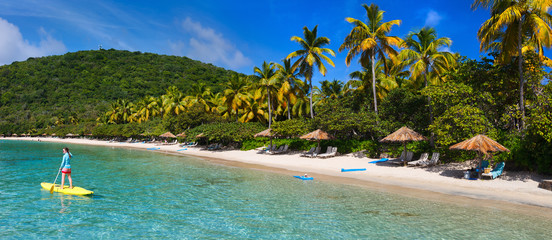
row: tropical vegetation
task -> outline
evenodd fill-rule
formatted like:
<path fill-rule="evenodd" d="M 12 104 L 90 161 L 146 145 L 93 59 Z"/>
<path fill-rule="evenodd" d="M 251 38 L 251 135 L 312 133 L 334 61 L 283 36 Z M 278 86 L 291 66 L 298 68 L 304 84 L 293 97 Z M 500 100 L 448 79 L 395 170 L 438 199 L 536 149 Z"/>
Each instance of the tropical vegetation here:
<path fill-rule="evenodd" d="M 462 161 L 475 158 L 475 153 L 449 150 L 449 146 L 478 134 L 486 134 L 509 148 L 512 152 L 498 154 L 494 159 L 508 161 L 508 168 L 552 174 L 552 88 L 549 71 L 550 61 L 542 51 L 551 45 L 552 33 L 549 1 L 474 0 L 472 8 L 489 8 L 490 17 L 479 30 L 481 50 L 489 55 L 479 60 L 471 59 L 449 51 L 452 41 L 428 27 L 412 31 L 404 37 L 393 36 L 391 27 L 400 25 L 400 20 L 383 21 L 383 11 L 376 5 L 362 5 L 366 13 L 366 23 L 350 16 L 344 20 L 353 26 L 338 50 L 347 50 L 346 64 L 350 65 L 357 56 L 359 71 L 350 73 L 349 79 L 323 80 L 313 85 L 313 74 L 325 75 L 335 53 L 328 45 L 330 40 L 322 34 L 332 29 L 303 28 L 303 37 L 294 36 L 290 39 L 299 44 L 299 48 L 278 61 L 266 60 L 246 75 L 180 57 L 114 50 L 85 51 L 57 56 L 34 58 L 0 67 L 0 134 L 53 134 L 64 136 L 69 133 L 109 138 L 118 137 L 149 138 L 167 131 L 185 134 L 185 141 L 220 142 L 246 150 L 265 145 L 269 138 L 254 138 L 253 134 L 270 127 L 277 136 L 273 141 L 280 144 L 287 143 L 295 150 L 305 150 L 317 143 L 297 139 L 301 135 L 320 128 L 334 136 L 334 140 L 322 141 L 321 145 L 338 146 L 341 153 L 361 151 L 372 157 L 388 154 L 395 155 L 401 151 L 398 145 L 383 145 L 378 141 L 403 125 L 432 138 L 430 142 L 410 143 L 407 147 L 418 152 L 440 152 L 444 161 Z"/>

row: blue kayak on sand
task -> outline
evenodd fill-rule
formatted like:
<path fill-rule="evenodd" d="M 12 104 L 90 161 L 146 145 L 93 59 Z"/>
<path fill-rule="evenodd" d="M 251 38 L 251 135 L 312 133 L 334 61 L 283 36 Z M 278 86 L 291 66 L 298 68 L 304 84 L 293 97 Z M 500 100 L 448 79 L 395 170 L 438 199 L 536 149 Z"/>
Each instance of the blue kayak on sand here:
<path fill-rule="evenodd" d="M 360 171 L 365 171 L 366 169 L 367 168 L 352 169 L 346 169 L 342 168 L 341 171 L 341 172 L 345 172 Z"/>
<path fill-rule="evenodd" d="M 368 162 L 371 163 L 375 163 L 384 162 L 390 160 L 387 158 L 383 158 L 381 159 Z"/>
<path fill-rule="evenodd" d="M 161 148 L 147 148 L 147 150 L 159 150 Z"/>

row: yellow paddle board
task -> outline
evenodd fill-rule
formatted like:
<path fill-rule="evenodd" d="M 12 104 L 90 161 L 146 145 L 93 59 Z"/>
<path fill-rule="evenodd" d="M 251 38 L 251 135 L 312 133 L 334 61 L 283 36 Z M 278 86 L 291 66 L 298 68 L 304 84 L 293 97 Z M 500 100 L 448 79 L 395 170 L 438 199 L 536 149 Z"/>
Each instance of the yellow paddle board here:
<path fill-rule="evenodd" d="M 63 190 L 62 188 L 61 190 L 60 185 L 55 185 L 54 190 L 56 192 L 73 195 L 88 195 L 93 194 L 93 191 L 90 191 L 80 187 L 75 187 L 74 185 L 73 189 L 69 188 L 69 186 L 64 186 Z M 51 188 L 53 184 L 51 183 L 42 182 L 41 184 L 42 188 L 43 188 L 49 191 Z"/>

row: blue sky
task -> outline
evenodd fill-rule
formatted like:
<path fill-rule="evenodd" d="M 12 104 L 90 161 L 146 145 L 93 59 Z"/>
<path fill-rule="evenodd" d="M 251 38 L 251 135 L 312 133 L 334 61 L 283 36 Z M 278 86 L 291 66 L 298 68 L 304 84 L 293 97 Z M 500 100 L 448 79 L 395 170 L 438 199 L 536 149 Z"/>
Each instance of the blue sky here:
<path fill-rule="evenodd" d="M 384 0 L 368 2 L 351 0 L 335 1 L 326 0 L 314 1 L 263 0 L 231 1 L 188 0 L 182 1 L 158 0 L 154 1 L 138 0 L 131 1 L 87 0 L 72 1 L 50 0 L 0 0 L 0 66 L 32 57 L 56 55 L 83 50 L 98 49 L 100 45 L 106 50 L 111 48 L 171 55 L 184 56 L 247 74 L 253 74 L 253 66 L 260 66 L 263 61 L 281 62 L 289 53 L 298 49 L 299 45 L 289 40 L 293 35 L 302 36 L 302 29 L 305 25 L 311 29 L 317 24 L 319 36 L 329 37 L 331 43 L 327 46 L 338 53 L 333 59 L 336 68 L 329 66 L 325 77 L 319 74 L 314 75 L 314 82 L 336 79 L 347 82 L 349 73 L 359 69 L 356 58 L 348 68 L 345 61 L 346 52 L 337 51 L 343 40 L 352 28 L 345 20 L 346 16 L 366 20 L 366 15 L 362 3 L 379 5 L 380 9 L 385 11 L 384 22 L 396 19 L 402 20 L 402 25 L 393 28 L 391 35 L 403 37 L 409 32 L 428 26 L 435 27 L 439 37 L 450 37 L 453 43 L 449 50 L 471 58 L 479 58 L 485 54 L 479 52 L 479 43 L 477 39 L 477 30 L 490 14 L 485 10 L 471 11 L 470 6 L 472 1 L 461 0 L 439 1 Z"/>

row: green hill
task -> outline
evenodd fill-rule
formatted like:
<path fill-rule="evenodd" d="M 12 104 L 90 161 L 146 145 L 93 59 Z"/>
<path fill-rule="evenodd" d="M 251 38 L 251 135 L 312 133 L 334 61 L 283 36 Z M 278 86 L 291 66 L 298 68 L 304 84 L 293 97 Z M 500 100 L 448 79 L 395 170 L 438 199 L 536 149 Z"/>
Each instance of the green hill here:
<path fill-rule="evenodd" d="M 105 112 L 109 104 L 115 100 L 120 98 L 132 101 L 147 95 L 158 96 L 163 95 L 169 86 L 176 86 L 185 94 L 194 83 L 203 82 L 210 86 L 213 92 L 221 91 L 220 83 L 224 82 L 235 72 L 184 57 L 171 56 L 146 53 L 115 50 L 106 50 L 82 51 L 56 56 L 37 58 L 30 58 L 26 61 L 13 63 L 9 65 L 0 66 L 0 133 L 12 132 L 45 127 L 55 121 L 55 117 L 66 118 L 73 116 L 81 120 L 90 121 L 96 118 L 100 112 Z"/>

